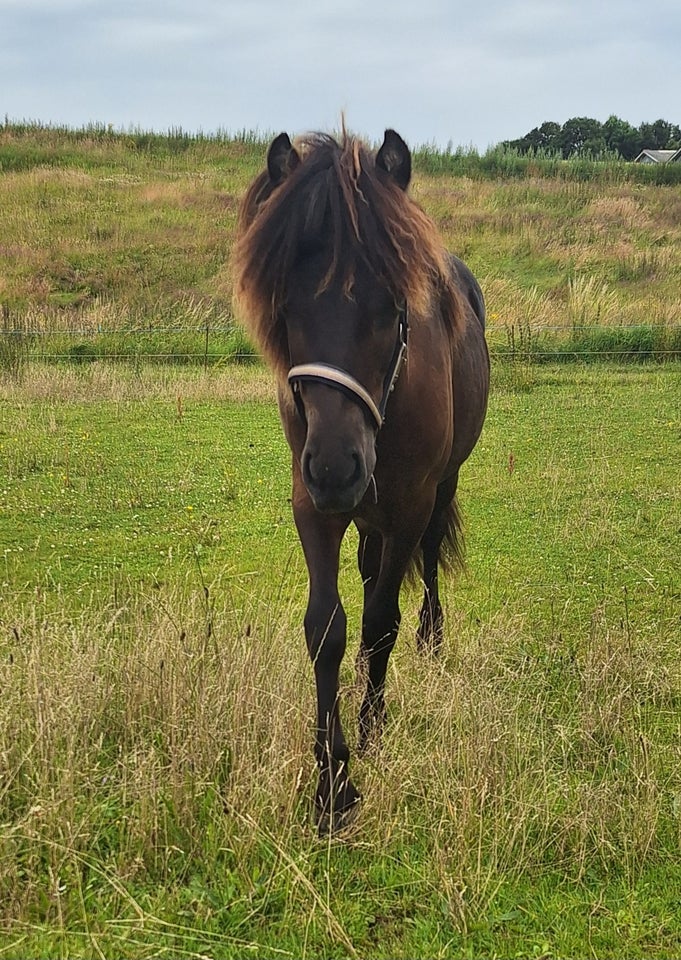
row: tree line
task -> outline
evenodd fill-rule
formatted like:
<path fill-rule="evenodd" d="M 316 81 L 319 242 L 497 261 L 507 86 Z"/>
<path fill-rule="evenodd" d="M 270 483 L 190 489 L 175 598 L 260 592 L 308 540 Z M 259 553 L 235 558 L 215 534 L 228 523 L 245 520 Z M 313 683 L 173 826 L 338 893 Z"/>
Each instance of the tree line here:
<path fill-rule="evenodd" d="M 679 149 L 681 145 L 681 128 L 677 125 L 661 119 L 636 127 L 612 114 L 604 123 L 592 118 L 580 117 L 569 119 L 564 124 L 548 121 L 535 128 L 519 139 L 505 142 L 504 146 L 509 146 L 524 154 L 540 152 L 550 154 L 561 155 L 565 158 L 578 157 L 596 157 L 614 154 L 626 160 L 634 160 L 643 149 Z"/>

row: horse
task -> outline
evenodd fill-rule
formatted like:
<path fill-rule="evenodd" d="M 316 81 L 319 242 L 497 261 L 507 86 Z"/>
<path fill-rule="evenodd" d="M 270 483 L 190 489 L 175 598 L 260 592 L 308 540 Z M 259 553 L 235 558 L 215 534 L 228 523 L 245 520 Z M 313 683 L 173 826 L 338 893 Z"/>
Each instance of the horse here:
<path fill-rule="evenodd" d="M 292 456 L 292 510 L 310 578 L 304 630 L 316 684 L 316 726 L 314 750 L 319 775 L 314 799 L 319 834 L 336 833 L 353 819 L 362 796 L 349 775 L 350 754 L 340 717 L 339 670 L 346 647 L 346 616 L 338 591 L 339 551 L 346 531 L 353 522 L 359 533 L 358 564 L 363 584 L 363 609 L 358 660 L 366 685 L 359 714 L 358 753 L 378 738 L 386 718 L 385 689 L 386 670 L 400 624 L 399 590 L 406 576 L 418 570 L 425 585 L 416 638 L 420 649 L 438 651 L 443 639 L 443 613 L 438 590 L 438 568 L 462 563 L 461 521 L 456 498 L 459 471 L 481 435 L 489 391 L 489 359 L 485 338 L 485 305 L 480 286 L 467 265 L 446 250 L 434 223 L 408 193 L 412 169 L 411 151 L 397 132 L 388 129 L 377 152 L 344 130 L 340 138 L 316 132 L 293 143 L 285 132 L 270 142 L 264 171 L 252 182 L 241 202 L 233 255 L 236 302 L 246 328 L 275 372 L 279 413 Z"/>

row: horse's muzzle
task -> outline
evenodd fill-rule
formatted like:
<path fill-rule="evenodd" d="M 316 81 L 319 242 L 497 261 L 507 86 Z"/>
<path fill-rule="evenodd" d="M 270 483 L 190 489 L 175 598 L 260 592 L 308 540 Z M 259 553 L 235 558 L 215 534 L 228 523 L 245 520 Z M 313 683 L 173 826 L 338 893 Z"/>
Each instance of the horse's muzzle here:
<path fill-rule="evenodd" d="M 372 472 L 362 456 L 356 451 L 340 451 L 332 458 L 316 454 L 306 449 L 303 454 L 302 467 L 303 481 L 316 509 L 323 513 L 342 513 L 351 512 L 361 501 L 368 487 Z"/>

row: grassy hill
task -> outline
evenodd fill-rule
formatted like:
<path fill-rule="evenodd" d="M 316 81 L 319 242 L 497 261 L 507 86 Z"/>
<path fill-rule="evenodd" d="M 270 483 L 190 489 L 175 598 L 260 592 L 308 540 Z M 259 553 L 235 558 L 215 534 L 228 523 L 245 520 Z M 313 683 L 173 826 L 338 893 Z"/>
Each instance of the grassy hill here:
<path fill-rule="evenodd" d="M 1 329 L 19 336 L 34 353 L 73 356 L 132 354 L 217 358 L 249 350 L 233 327 L 229 257 L 239 199 L 264 162 L 266 142 L 252 135 L 202 137 L 183 134 L 115 133 L 101 126 L 78 130 L 8 124 L 0 128 L 0 283 Z M 413 194 L 436 221 L 450 249 L 464 258 L 479 277 L 488 300 L 492 346 L 522 356 L 590 351 L 680 353 L 681 308 L 677 294 L 681 280 L 681 169 L 652 169 L 631 164 L 528 158 L 498 149 L 487 154 L 445 153 L 422 147 L 416 150 Z"/>

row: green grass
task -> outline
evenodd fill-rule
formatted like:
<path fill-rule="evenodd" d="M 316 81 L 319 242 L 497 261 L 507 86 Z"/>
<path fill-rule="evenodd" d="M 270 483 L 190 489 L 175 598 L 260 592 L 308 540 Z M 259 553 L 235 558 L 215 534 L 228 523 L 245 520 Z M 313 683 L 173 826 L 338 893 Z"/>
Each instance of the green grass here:
<path fill-rule="evenodd" d="M 521 179 L 541 177 L 580 183 L 597 181 L 604 184 L 621 183 L 664 184 L 675 185 L 681 182 L 681 172 L 675 164 L 663 165 L 636 164 L 613 157 L 605 160 L 595 160 L 587 158 L 574 158 L 566 160 L 559 156 L 539 153 L 535 154 L 524 154 L 501 144 L 490 148 L 482 156 L 476 149 L 450 148 L 443 150 L 426 146 L 416 148 L 414 157 L 417 168 L 432 175 L 448 175 L 473 177 L 481 179 Z"/>
<path fill-rule="evenodd" d="M 622 363 L 649 362 L 652 358 L 661 361 L 681 358 L 681 327 L 669 327 L 661 325 L 634 325 L 623 327 L 600 327 L 585 325 L 576 327 L 569 333 L 552 331 L 536 333 L 528 323 L 512 325 L 505 331 L 505 339 L 497 333 L 492 344 L 494 352 L 501 358 L 528 363 L 550 363 L 580 361 L 586 363 L 606 361 L 616 361 Z"/>
<path fill-rule="evenodd" d="M 0 381 L 0 944 L 5 956 L 526 957 L 676 957 L 681 949 L 678 907 L 681 780 L 679 757 L 679 436 L 681 421 L 679 366 L 538 366 L 499 364 L 483 440 L 463 473 L 461 495 L 467 530 L 468 572 L 445 589 L 448 628 L 442 662 L 422 661 L 414 647 L 419 594 L 405 589 L 403 629 L 388 677 L 389 721 L 382 750 L 352 766 L 366 798 L 356 831 L 343 839 L 320 843 L 311 827 L 313 686 L 301 632 L 307 577 L 290 515 L 288 459 L 267 377 L 259 367 L 216 369 L 31 366 L 30 377 Z M 342 557 L 341 583 L 352 635 L 343 673 L 344 715 L 352 741 L 358 700 L 353 671 L 361 593 L 350 537 Z"/>
<path fill-rule="evenodd" d="M 275 431 L 273 410 L 261 403 L 214 405 L 209 398 L 209 387 L 200 403 L 184 396 L 182 379 L 176 383 L 167 371 L 160 376 L 165 395 L 133 400 L 143 373 L 132 370 L 118 374 L 127 386 L 114 401 L 93 403 L 88 395 L 93 373 L 87 364 L 71 378 L 68 392 L 81 390 L 86 399 L 55 403 L 44 401 L 20 408 L 10 422 L 7 407 L 0 408 L 0 441 L 3 458 L 3 488 L 0 509 L 10 523 L 3 539 L 5 572 L 15 591 L 41 591 L 56 583 L 67 596 L 88 596 L 96 587 L 113 583 L 164 580 L 168 569 L 179 558 L 201 558 L 212 577 L 211 559 L 217 551 L 224 566 L 223 541 L 226 535 L 241 544 L 250 537 L 259 546 L 263 533 L 270 531 L 269 522 L 249 516 L 247 507 L 259 503 L 258 488 L 274 482 L 274 467 L 285 460 L 285 442 Z M 287 480 L 285 472 L 279 479 L 280 500 Z M 199 372 L 187 377 L 188 384 L 204 379 Z M 12 516 L 22 516 L 21 525 L 12 524 Z M 226 376 L 228 380 L 240 377 L 238 370 Z"/>

